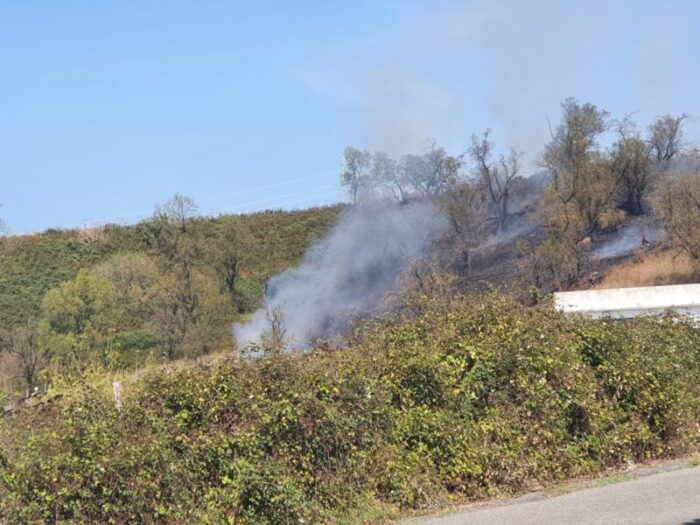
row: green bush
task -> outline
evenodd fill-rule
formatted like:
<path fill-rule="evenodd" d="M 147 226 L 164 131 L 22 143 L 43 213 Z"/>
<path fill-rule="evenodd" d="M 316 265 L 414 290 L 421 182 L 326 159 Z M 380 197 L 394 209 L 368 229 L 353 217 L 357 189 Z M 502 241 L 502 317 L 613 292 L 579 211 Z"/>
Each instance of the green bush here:
<path fill-rule="evenodd" d="M 593 474 L 626 462 L 673 456 L 695 450 L 700 442 L 700 333 L 691 323 L 670 317 L 639 319 L 623 323 L 565 317 L 546 304 L 528 309 L 504 297 L 453 298 L 449 303 L 423 301 L 418 316 L 406 314 L 367 326 L 351 347 L 251 360 L 231 359 L 216 365 L 153 371 L 133 385 L 121 411 L 116 411 L 107 392 L 78 383 L 50 403 L 36 406 L 0 423 L 0 518 L 9 523 L 301 523 L 330 522 L 374 501 L 378 508 L 417 509 L 456 500 L 512 493 L 572 476 Z"/>

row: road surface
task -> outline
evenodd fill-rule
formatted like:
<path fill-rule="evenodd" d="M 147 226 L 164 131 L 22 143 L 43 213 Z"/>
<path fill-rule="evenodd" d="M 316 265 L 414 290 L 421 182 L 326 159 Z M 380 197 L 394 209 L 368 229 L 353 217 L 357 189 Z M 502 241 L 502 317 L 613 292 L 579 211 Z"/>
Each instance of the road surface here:
<path fill-rule="evenodd" d="M 475 508 L 447 516 L 423 519 L 417 522 L 423 525 L 507 525 L 554 524 L 587 525 L 595 524 L 618 525 L 670 525 L 675 524 L 700 525 L 700 466 L 655 474 L 628 481 L 581 490 L 557 497 L 532 496 L 517 499 L 508 504 Z"/>

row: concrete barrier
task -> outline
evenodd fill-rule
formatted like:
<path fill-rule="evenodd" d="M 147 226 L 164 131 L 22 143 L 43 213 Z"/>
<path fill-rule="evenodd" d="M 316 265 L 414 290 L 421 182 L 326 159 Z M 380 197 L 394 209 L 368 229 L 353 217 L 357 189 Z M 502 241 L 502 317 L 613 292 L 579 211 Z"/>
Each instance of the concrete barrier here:
<path fill-rule="evenodd" d="M 607 289 L 561 292 L 554 293 L 555 307 L 562 311 L 573 313 L 580 313 L 593 318 L 608 317 L 615 319 L 623 319 L 646 315 L 657 315 L 670 311 L 674 311 L 682 315 L 689 315 L 700 319 L 700 284 Z"/>

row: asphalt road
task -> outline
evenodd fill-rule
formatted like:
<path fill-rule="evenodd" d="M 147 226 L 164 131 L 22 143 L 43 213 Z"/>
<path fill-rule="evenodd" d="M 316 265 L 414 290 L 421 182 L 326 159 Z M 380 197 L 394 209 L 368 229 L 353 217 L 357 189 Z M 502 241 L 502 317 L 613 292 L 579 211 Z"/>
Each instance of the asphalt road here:
<path fill-rule="evenodd" d="M 419 523 L 426 525 L 501 525 L 560 524 L 583 525 L 599 524 L 614 525 L 676 525 L 700 525 L 700 466 L 660 473 L 632 480 L 578 491 L 557 497 L 532 496 L 518 499 L 509 504 L 476 508 L 447 516 L 423 519 Z"/>

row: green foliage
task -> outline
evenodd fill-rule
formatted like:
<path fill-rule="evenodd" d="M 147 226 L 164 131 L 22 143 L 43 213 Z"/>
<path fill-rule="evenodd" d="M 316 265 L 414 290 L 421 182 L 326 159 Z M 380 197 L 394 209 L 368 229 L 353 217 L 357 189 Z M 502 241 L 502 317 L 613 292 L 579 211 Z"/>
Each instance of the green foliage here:
<path fill-rule="evenodd" d="M 42 304 L 43 317 L 53 334 L 65 335 L 69 334 L 78 335 L 91 328 L 100 331 L 104 331 L 115 325 L 120 315 L 116 290 L 110 282 L 99 278 L 85 270 L 80 270 L 74 280 L 65 282 L 48 292 L 44 298 Z"/>
<path fill-rule="evenodd" d="M 4 238 L 0 248 L 0 326 L 22 325 L 27 318 L 40 316 L 41 302 L 46 292 L 63 282 L 74 279 L 80 269 L 89 269 L 115 255 L 124 257 L 151 254 L 154 244 L 154 220 L 148 220 L 133 226 L 108 225 L 95 231 L 69 230 L 50 230 L 40 234 Z M 241 275 L 253 282 L 245 289 L 256 290 L 255 303 L 261 298 L 264 283 L 273 275 L 297 263 L 310 244 L 329 229 L 340 210 L 337 206 L 290 212 L 270 211 L 238 216 L 223 215 L 214 219 L 193 219 L 202 231 L 203 243 L 217 239 L 229 222 L 240 223 L 252 234 L 254 245 L 241 269 Z"/>
<path fill-rule="evenodd" d="M 107 391 L 79 384 L 61 389 L 63 397 L 0 421 L 0 517 L 9 523 L 286 523 L 346 521 L 356 508 L 374 507 L 389 516 L 397 509 L 419 508 L 451 500 L 506 494 L 573 476 L 592 474 L 614 465 L 688 452 L 700 445 L 700 334 L 690 322 L 671 318 L 638 319 L 626 323 L 565 317 L 546 303 L 528 309 L 503 296 L 456 298 L 443 302 L 421 299 L 393 319 L 366 326 L 351 347 L 249 360 L 232 359 L 215 365 L 152 371 L 132 386 L 120 413 L 114 409 Z"/>
<path fill-rule="evenodd" d="M 88 267 L 105 256 L 110 252 L 110 247 L 104 243 L 80 240 L 75 231 L 61 232 L 50 231 L 39 235 L 6 238 L 0 247 L 0 324 L 5 327 L 23 324 L 28 317 L 39 317 L 42 298 L 48 290 L 67 280 L 73 279 L 79 269 Z"/>
<path fill-rule="evenodd" d="M 0 328 L 9 332 L 27 325 L 27 319 L 37 319 L 42 332 L 40 351 L 42 356 L 54 355 L 54 366 L 84 367 L 95 361 L 112 368 L 135 367 L 167 357 L 193 356 L 228 349 L 231 344 L 230 326 L 238 317 L 254 310 L 261 301 L 267 279 L 285 268 L 296 264 L 311 243 L 332 225 L 339 207 L 319 208 L 296 212 L 265 212 L 242 216 L 222 216 L 210 220 L 191 216 L 192 203 L 183 197 L 177 197 L 151 219 L 130 227 L 110 225 L 94 229 L 46 232 L 38 235 L 3 238 L 0 244 Z M 0 378 L 8 386 L 15 379 L 9 370 L 2 370 Z M 46 365 L 47 359 L 41 358 L 37 373 Z M 16 356 L 25 357 L 26 353 L 9 352 Z"/>

